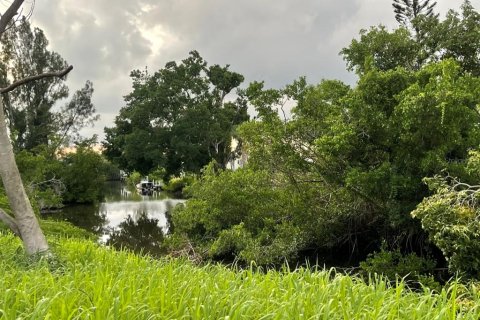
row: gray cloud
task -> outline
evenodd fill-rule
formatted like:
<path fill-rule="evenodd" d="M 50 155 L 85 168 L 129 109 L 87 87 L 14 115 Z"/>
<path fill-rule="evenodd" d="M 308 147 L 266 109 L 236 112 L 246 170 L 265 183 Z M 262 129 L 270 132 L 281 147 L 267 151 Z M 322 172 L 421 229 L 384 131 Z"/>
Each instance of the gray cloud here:
<path fill-rule="evenodd" d="M 340 1 L 314 0 L 244 0 L 240 1 L 218 0 L 145 0 L 141 1 L 123 0 L 44 0 L 36 2 L 32 20 L 33 24 L 42 28 L 50 41 L 52 49 L 58 52 L 75 67 L 67 82 L 73 91 L 80 88 L 87 79 L 93 81 L 95 90 L 94 102 L 103 119 L 93 128 L 85 130 L 84 134 L 98 133 L 102 136 L 103 126 L 111 126 L 115 116 L 123 105 L 123 96 L 131 90 L 129 74 L 132 69 L 148 67 L 152 71 L 164 66 L 167 61 L 184 59 L 190 50 L 195 49 L 211 64 L 230 64 L 232 69 L 245 75 L 246 81 L 265 80 L 267 86 L 280 87 L 303 75 L 313 84 L 324 78 L 335 78 L 353 84 L 356 78 L 345 70 L 345 64 L 338 54 L 358 33 L 361 28 L 382 24 L 392 27 L 396 25 L 389 0 L 344 0 Z M 438 0 L 438 10 L 444 14 L 448 8 L 458 9 L 461 1 Z M 474 0 L 472 4 L 479 9 L 480 0 Z"/>

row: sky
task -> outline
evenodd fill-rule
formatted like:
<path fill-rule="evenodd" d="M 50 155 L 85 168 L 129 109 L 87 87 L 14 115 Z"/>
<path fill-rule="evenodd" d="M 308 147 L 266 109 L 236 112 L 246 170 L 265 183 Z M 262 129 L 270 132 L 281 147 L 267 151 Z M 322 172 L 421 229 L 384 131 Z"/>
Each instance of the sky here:
<path fill-rule="evenodd" d="M 397 26 L 390 0 L 154 0 L 36 0 L 31 21 L 32 25 L 42 28 L 50 42 L 51 50 L 56 51 L 74 67 L 67 80 L 71 93 L 82 87 L 87 80 L 92 81 L 95 89 L 93 101 L 101 118 L 94 127 L 82 130 L 84 136 L 96 134 L 103 138 L 103 128 L 113 126 L 114 119 L 124 104 L 123 97 L 131 91 L 131 80 L 129 75 L 132 70 L 147 68 L 152 72 L 162 68 L 168 61 L 186 59 L 190 50 L 197 50 L 209 64 L 230 65 L 230 69 L 245 75 L 245 85 L 252 81 L 264 81 L 267 87 L 280 88 L 301 76 L 306 76 L 308 82 L 314 84 L 323 79 L 339 79 L 351 85 L 355 85 L 355 75 L 346 71 L 345 63 L 339 53 L 341 49 L 349 45 L 352 39 L 358 36 L 360 29 L 381 24 L 391 28 Z M 459 10 L 462 0 L 437 0 L 436 10 L 443 17 L 449 9 Z M 0 11 L 4 11 L 9 0 L 0 0 Z M 471 0 L 473 6 L 480 11 L 480 0 Z"/>

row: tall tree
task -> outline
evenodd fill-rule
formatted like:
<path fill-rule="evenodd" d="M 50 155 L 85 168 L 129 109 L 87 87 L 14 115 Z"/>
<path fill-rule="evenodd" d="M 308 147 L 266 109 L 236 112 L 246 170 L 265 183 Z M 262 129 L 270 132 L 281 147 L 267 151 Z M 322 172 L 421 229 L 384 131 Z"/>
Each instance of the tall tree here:
<path fill-rule="evenodd" d="M 415 25 L 415 19 L 421 15 L 428 16 L 433 16 L 438 17 L 438 14 L 434 14 L 434 8 L 437 3 L 436 1 L 432 3 L 428 0 L 393 0 L 392 7 L 393 5 L 396 20 L 401 24 L 407 27 L 413 27 L 418 35 L 419 31 L 418 26 Z"/>
<path fill-rule="evenodd" d="M 355 70 L 358 74 L 362 74 L 373 68 L 384 71 L 401 67 L 411 70 L 417 70 L 429 63 L 447 59 L 453 58 L 461 65 L 462 69 L 475 75 L 480 75 L 480 15 L 473 7 L 469 1 L 465 0 L 460 13 L 453 10 L 448 11 L 445 20 L 439 20 L 437 15 L 428 16 L 421 14 L 413 20 L 417 30 L 401 27 L 391 31 L 383 26 L 372 27 L 367 30 L 361 30 L 359 39 L 353 39 L 350 45 L 342 50 L 341 52 L 349 70 Z"/>
<path fill-rule="evenodd" d="M 92 83 L 88 81 L 85 87 L 74 94 L 72 100 L 58 112 L 52 110 L 53 106 L 60 100 L 68 97 L 69 89 L 60 78 L 45 78 L 34 82 L 27 83 L 10 93 L 4 102 L 12 139 L 16 150 L 24 149 L 31 150 L 40 145 L 46 145 L 55 139 L 55 145 L 59 144 L 58 138 L 65 139 L 70 132 L 75 131 L 96 119 L 95 110 L 91 102 L 91 94 L 93 90 Z M 48 41 L 43 31 L 37 27 L 33 28 L 24 16 L 20 21 L 7 30 L 2 38 L 1 43 L 3 49 L 0 55 L 0 80 L 2 87 L 32 74 L 39 74 L 48 70 L 58 70 L 67 66 L 67 62 L 57 53 L 48 49 Z"/>
<path fill-rule="evenodd" d="M 45 78 L 38 81 L 28 83 L 11 92 L 4 103 L 8 118 L 9 127 L 14 143 L 15 149 L 31 149 L 41 144 L 47 144 L 49 135 L 54 129 L 54 116 L 51 110 L 56 101 L 68 97 L 68 88 L 60 78 Z M 0 76 L 4 86 L 33 74 L 39 74 L 47 70 L 57 70 L 67 67 L 67 62 L 57 53 L 47 50 L 48 41 L 43 32 L 38 28 L 32 29 L 25 17 L 20 22 L 7 30 L 1 40 L 2 47 L 1 58 L 2 67 Z"/>
<path fill-rule="evenodd" d="M 146 173 L 157 167 L 164 167 L 168 175 L 178 174 L 183 171 L 196 172 L 213 159 L 225 166 L 230 155 L 230 143 L 233 127 L 248 118 L 246 102 L 241 96 L 231 102 L 226 99 L 227 95 L 240 85 L 244 79 L 242 75 L 228 70 L 228 66 L 224 67 L 217 65 L 209 66 L 196 51 L 192 51 L 189 57 L 180 63 L 170 62 L 162 69 L 151 75 L 146 71 L 134 70 L 131 75 L 133 82 L 133 91 L 125 97 L 126 105 L 120 112 L 115 121 L 115 127 L 106 129 L 106 156 L 124 168 L 131 170 L 136 170 Z"/>
<path fill-rule="evenodd" d="M 20 236 L 24 244 L 27 254 L 33 254 L 48 251 L 49 247 L 45 237 L 41 229 L 25 191 L 15 160 L 13 149 L 7 128 L 7 121 L 4 111 L 4 105 L 5 95 L 18 87 L 29 83 L 33 81 L 40 80 L 51 77 L 63 77 L 74 68 L 70 66 L 59 72 L 47 72 L 34 75 L 29 75 L 12 83 L 0 90 L 1 95 L 0 98 L 0 175 L 14 216 L 11 216 L 2 210 L 0 210 L 0 220 L 7 224 L 11 228 L 13 232 Z M 0 16 L 0 40 L 3 35 L 22 5 L 25 0 L 14 0 L 7 10 Z"/>

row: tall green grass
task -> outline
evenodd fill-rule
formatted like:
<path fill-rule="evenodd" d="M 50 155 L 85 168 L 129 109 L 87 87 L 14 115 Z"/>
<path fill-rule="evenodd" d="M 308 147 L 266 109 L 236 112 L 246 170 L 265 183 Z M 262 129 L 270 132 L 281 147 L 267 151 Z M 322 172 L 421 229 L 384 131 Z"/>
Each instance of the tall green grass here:
<path fill-rule="evenodd" d="M 233 270 L 223 266 L 213 265 L 197 267 L 180 260 L 155 260 L 125 252 L 117 252 L 97 245 L 87 240 L 64 239 L 56 242 L 54 250 L 58 260 L 53 264 L 47 261 L 30 263 L 22 255 L 20 241 L 9 234 L 0 234 L 0 319 L 215 319 L 435 319 L 476 319 L 480 318 L 479 295 L 474 286 L 468 287 L 454 283 L 438 294 L 434 294 L 427 289 L 422 293 L 411 292 L 402 282 L 393 288 L 380 278 L 373 278 L 368 284 L 358 278 L 337 274 L 331 270 L 318 272 L 302 269 L 292 272 L 270 271 L 262 273 L 249 270 Z"/>

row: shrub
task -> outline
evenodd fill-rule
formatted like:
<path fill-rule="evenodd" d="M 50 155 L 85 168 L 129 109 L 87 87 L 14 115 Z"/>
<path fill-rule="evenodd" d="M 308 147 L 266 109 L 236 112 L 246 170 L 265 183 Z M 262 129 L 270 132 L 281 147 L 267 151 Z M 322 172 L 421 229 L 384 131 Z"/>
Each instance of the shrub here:
<path fill-rule="evenodd" d="M 137 171 L 133 171 L 127 178 L 127 185 L 133 188 L 141 181 L 142 177 L 142 175 L 138 172 Z"/>
<path fill-rule="evenodd" d="M 260 265 L 272 264 L 279 265 L 295 259 L 298 253 L 305 245 L 305 232 L 300 226 L 306 220 L 296 221 L 302 208 L 289 190 L 282 187 L 279 181 L 272 181 L 271 176 L 268 172 L 260 171 L 255 171 L 245 168 L 234 171 L 226 170 L 215 171 L 214 165 L 209 165 L 206 169 L 202 178 L 195 182 L 187 191 L 193 196 L 185 205 L 177 207 L 172 215 L 175 233 L 179 235 L 185 234 L 195 246 L 208 249 L 208 256 L 217 260 L 228 261 L 236 260 L 245 263 L 255 262 Z"/>
<path fill-rule="evenodd" d="M 76 152 L 68 155 L 63 159 L 64 167 L 62 171 L 62 180 L 65 184 L 66 190 L 63 196 L 64 202 L 77 203 L 92 203 L 100 200 L 103 196 L 103 188 L 105 180 L 104 169 L 104 164 L 105 162 L 101 155 L 97 153 L 88 147 L 78 146 Z"/>
<path fill-rule="evenodd" d="M 395 281 L 399 278 L 403 278 L 408 283 L 414 286 L 420 284 L 434 287 L 438 289 L 440 285 L 433 280 L 433 270 L 436 264 L 433 260 L 421 257 L 414 253 L 410 253 L 405 255 L 398 250 L 389 251 L 384 247 L 382 247 L 381 251 L 370 254 L 365 261 L 360 263 L 360 268 L 365 272 L 371 274 L 381 274 L 391 281 Z"/>
<path fill-rule="evenodd" d="M 451 272 L 459 272 L 468 277 L 473 277 L 478 278 L 480 275 L 480 222 L 477 218 L 480 216 L 479 199 L 479 186 L 471 186 L 449 177 L 444 177 L 436 176 L 433 178 L 424 179 L 434 193 L 429 197 L 424 199 L 412 213 L 413 216 L 419 218 L 421 221 L 423 229 L 427 231 L 431 240 L 442 252 L 448 263 Z"/>
<path fill-rule="evenodd" d="M 173 177 L 169 180 L 167 184 L 164 185 L 163 189 L 168 192 L 170 192 L 176 194 L 182 194 L 183 196 L 183 191 L 186 186 L 190 185 L 194 182 L 195 178 L 195 174 L 185 174 L 179 177 Z"/>

